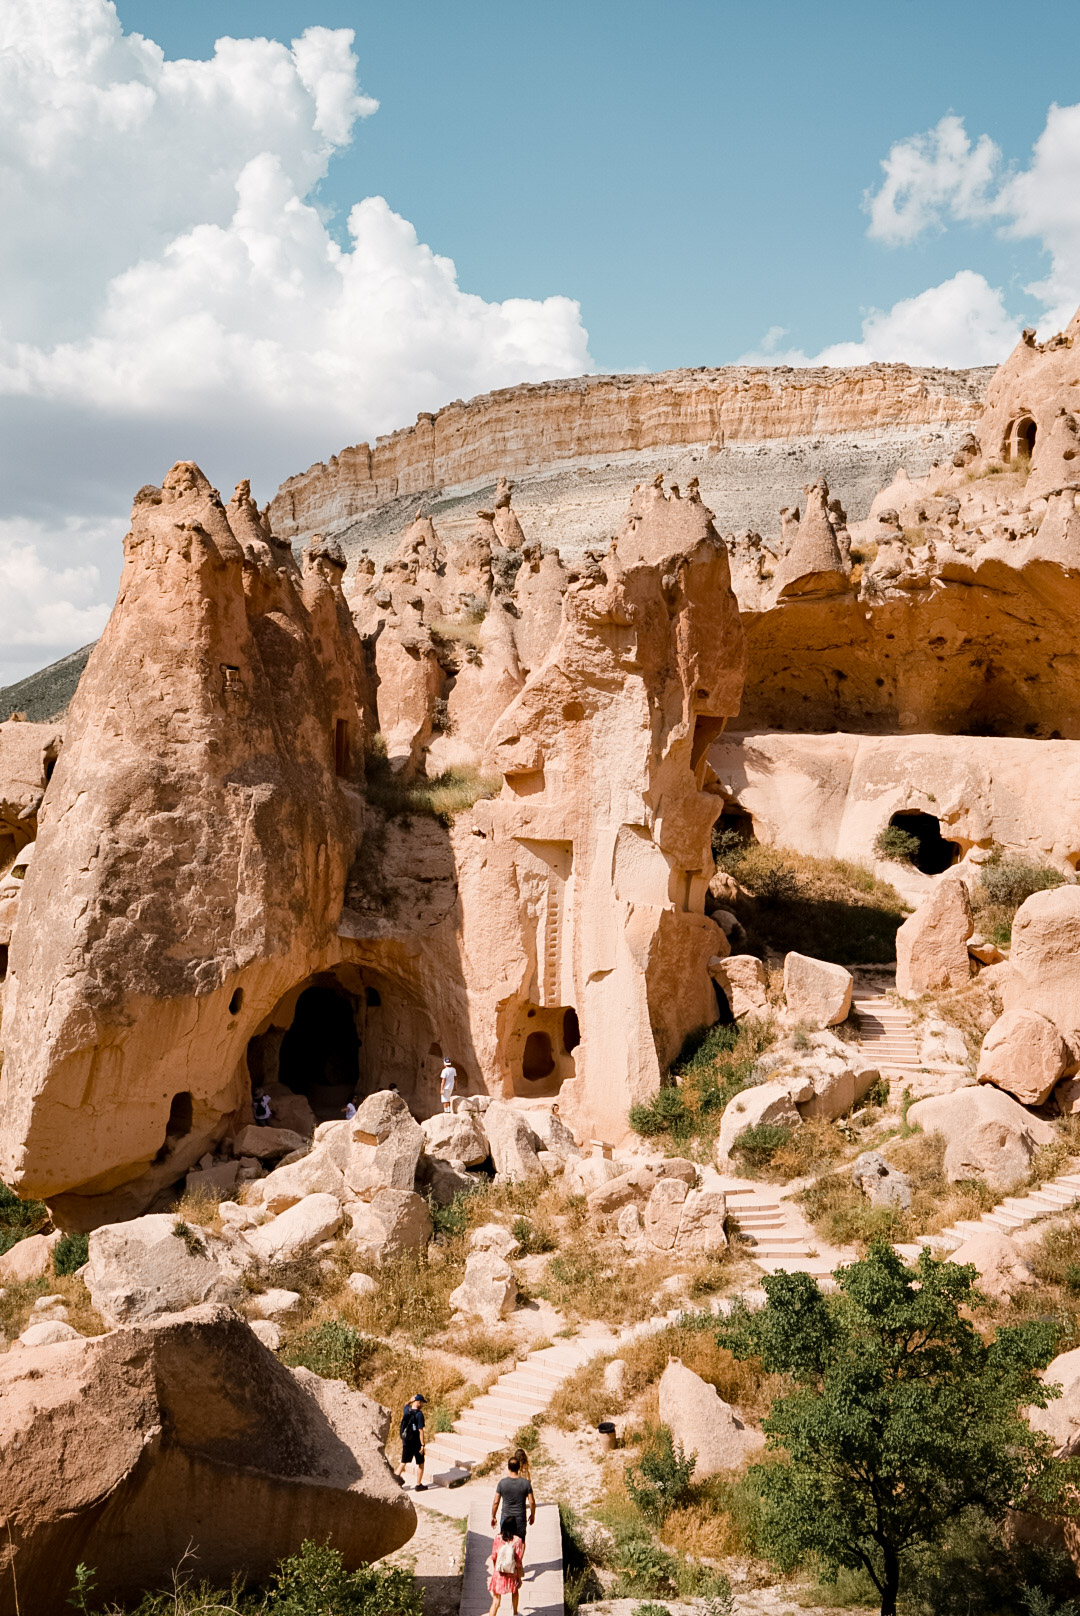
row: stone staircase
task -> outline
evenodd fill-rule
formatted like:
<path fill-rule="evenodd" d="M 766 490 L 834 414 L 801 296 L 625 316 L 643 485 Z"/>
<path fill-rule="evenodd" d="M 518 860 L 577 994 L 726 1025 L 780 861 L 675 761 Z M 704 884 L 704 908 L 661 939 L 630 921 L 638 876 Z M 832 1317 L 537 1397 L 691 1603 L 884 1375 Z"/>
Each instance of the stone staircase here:
<path fill-rule="evenodd" d="M 859 1045 L 861 1053 L 886 1075 L 895 1071 L 898 1075 L 917 1072 L 921 1067 L 919 1051 L 910 1015 L 903 1007 L 894 1004 L 884 997 L 855 997 L 853 1007 L 859 1019 Z"/>
<path fill-rule="evenodd" d="M 783 1201 L 766 1186 L 726 1190 L 728 1212 L 749 1244 L 749 1255 L 767 1274 L 781 1271 L 806 1273 L 820 1279 L 827 1277 L 843 1262 L 852 1260 L 855 1253 L 827 1248 L 792 1203 Z"/>
<path fill-rule="evenodd" d="M 991 1232 L 1011 1234 L 1035 1220 L 1050 1213 L 1063 1211 L 1080 1202 L 1080 1173 L 1068 1173 L 1060 1176 L 1022 1197 L 1008 1197 L 976 1220 L 960 1220 L 939 1234 L 927 1237 L 915 1243 L 898 1244 L 894 1249 L 908 1261 L 914 1261 L 923 1247 L 939 1251 L 954 1251 L 976 1235 Z"/>

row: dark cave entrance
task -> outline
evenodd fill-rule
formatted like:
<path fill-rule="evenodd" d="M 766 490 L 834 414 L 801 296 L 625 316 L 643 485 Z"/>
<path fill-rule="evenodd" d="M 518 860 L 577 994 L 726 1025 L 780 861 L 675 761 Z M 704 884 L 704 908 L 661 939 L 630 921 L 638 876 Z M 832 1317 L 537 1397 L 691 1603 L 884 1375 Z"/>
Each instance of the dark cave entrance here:
<path fill-rule="evenodd" d="M 336 985 L 314 984 L 303 991 L 297 1000 L 294 1017 L 281 1042 L 278 1072 L 279 1081 L 296 1094 L 304 1096 L 319 1122 L 339 1117 L 358 1088 L 360 1043 L 352 1000 L 343 988 Z"/>
<path fill-rule="evenodd" d="M 712 828 L 712 850 L 715 862 L 724 868 L 724 857 L 737 853 L 757 840 L 752 815 L 738 803 L 729 802 Z"/>
<path fill-rule="evenodd" d="M 937 875 L 951 867 L 959 857 L 958 845 L 943 838 L 939 821 L 927 813 L 916 811 L 894 813 L 889 824 L 918 839 L 918 850 L 912 854 L 911 861 L 915 868 L 927 875 Z"/>

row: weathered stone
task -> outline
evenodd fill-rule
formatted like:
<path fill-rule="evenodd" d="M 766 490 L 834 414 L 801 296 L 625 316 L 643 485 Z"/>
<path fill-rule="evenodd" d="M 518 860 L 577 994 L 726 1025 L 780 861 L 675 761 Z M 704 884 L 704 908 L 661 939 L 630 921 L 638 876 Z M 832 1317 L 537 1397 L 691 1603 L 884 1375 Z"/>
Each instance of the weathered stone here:
<path fill-rule="evenodd" d="M 256 1259 L 266 1264 L 293 1261 L 311 1251 L 339 1229 L 343 1220 L 342 1206 L 335 1196 L 327 1193 L 315 1193 L 304 1198 L 259 1227 L 244 1232 L 243 1238 Z"/>
<path fill-rule="evenodd" d="M 649 1245 L 658 1251 L 670 1251 L 674 1249 L 679 1232 L 683 1206 L 689 1192 L 685 1180 L 672 1178 L 659 1181 L 653 1190 L 645 1207 L 644 1218 L 645 1237 Z"/>
<path fill-rule="evenodd" d="M 1060 1113 L 1064 1115 L 1075 1115 L 1080 1114 L 1080 1075 L 1064 1079 L 1054 1089 L 1054 1100 Z"/>
<path fill-rule="evenodd" d="M 264 1178 L 254 1181 L 245 1191 L 245 1199 L 250 1205 L 262 1207 L 274 1217 L 311 1195 L 332 1195 L 341 1202 L 347 1193 L 343 1175 L 329 1146 L 315 1146 L 302 1159 L 277 1167 Z"/>
<path fill-rule="evenodd" d="M 847 1061 L 838 1057 L 822 1057 L 805 1069 L 814 1089 L 810 1099 L 799 1104 L 799 1113 L 805 1119 L 818 1117 L 833 1120 L 848 1113 L 857 1102 L 864 1097 L 880 1078 L 878 1069 L 848 1065 Z"/>
<path fill-rule="evenodd" d="M 350 1274 L 346 1282 L 348 1289 L 361 1299 L 375 1294 L 378 1288 L 375 1280 L 368 1274 L 361 1272 L 355 1272 Z"/>
<path fill-rule="evenodd" d="M 907 1210 L 911 1204 L 910 1181 L 907 1174 L 889 1164 L 881 1154 L 875 1151 L 865 1151 L 858 1156 L 852 1166 L 852 1181 L 875 1207 L 894 1207 Z"/>
<path fill-rule="evenodd" d="M 920 1054 L 924 1064 L 966 1064 L 968 1053 L 964 1035 L 958 1027 L 937 1019 L 930 1019 L 921 1024 Z"/>
<path fill-rule="evenodd" d="M 1080 885 L 1071 884 L 1033 894 L 1020 905 L 1013 920 L 1009 975 L 1004 996 L 1006 1010 L 1025 1008 L 1039 1012 L 1055 1025 L 1070 1049 L 1070 1074 L 1080 1063 Z"/>
<path fill-rule="evenodd" d="M 469 1250 L 491 1250 L 504 1260 L 519 1254 L 520 1244 L 510 1231 L 500 1224 L 490 1223 L 474 1229 L 469 1238 Z"/>
<path fill-rule="evenodd" d="M 84 1277 L 94 1307 L 109 1323 L 118 1324 L 139 1321 L 227 1296 L 233 1282 L 214 1257 L 217 1249 L 201 1229 L 181 1224 L 173 1214 L 151 1214 L 121 1224 L 107 1225 L 93 1231 L 89 1239 L 89 1258 Z"/>
<path fill-rule="evenodd" d="M 1069 1063 L 1070 1048 L 1052 1022 L 1039 1012 L 1024 1007 L 1005 1011 L 984 1036 L 978 1066 L 978 1082 L 991 1084 L 1012 1095 L 1025 1106 L 1040 1106 L 1048 1099 Z"/>
<path fill-rule="evenodd" d="M 791 951 L 786 955 L 784 963 L 784 993 L 788 1009 L 792 1014 L 817 1026 L 835 1025 L 845 1020 L 850 1011 L 853 983 L 851 973 L 841 966 Z"/>
<path fill-rule="evenodd" d="M 422 1155 L 418 1163 L 416 1182 L 424 1187 L 426 1193 L 440 1206 L 449 1206 L 457 1194 L 467 1192 L 475 1186 L 476 1180 L 461 1163 L 453 1163 Z"/>
<path fill-rule="evenodd" d="M 746 1089 L 735 1096 L 724 1109 L 717 1145 L 717 1162 L 725 1166 L 737 1141 L 748 1129 L 766 1124 L 793 1127 L 798 1125 L 801 1118 L 785 1087 L 780 1082 L 769 1082 Z"/>
<path fill-rule="evenodd" d="M 280 1288 L 273 1288 L 265 1292 L 258 1293 L 250 1297 L 249 1306 L 260 1318 L 272 1318 L 293 1311 L 301 1300 L 300 1293 Z"/>
<path fill-rule="evenodd" d="M 956 877 L 941 880 L 922 904 L 899 928 L 896 935 L 896 991 L 902 998 L 916 998 L 928 992 L 960 986 L 970 979 L 971 971 L 967 942 L 974 928 L 968 887 Z"/>
<path fill-rule="evenodd" d="M 272 1351 L 277 1351 L 281 1346 L 284 1340 L 284 1333 L 279 1325 L 265 1318 L 257 1318 L 249 1322 L 250 1328 L 262 1345 Z"/>
<path fill-rule="evenodd" d="M 473 1251 L 468 1255 L 462 1283 L 450 1294 L 449 1303 L 455 1313 L 468 1317 L 477 1317 L 489 1323 L 496 1323 L 504 1316 L 512 1312 L 516 1304 L 517 1288 L 513 1273 L 507 1264 L 495 1251 Z"/>
<path fill-rule="evenodd" d="M 1055 1385 L 1061 1387 L 1061 1396 L 1049 1402 L 1045 1408 L 1029 1408 L 1026 1412 L 1029 1425 L 1050 1437 L 1058 1458 L 1071 1458 L 1080 1454 L 1080 1348 L 1075 1348 L 1055 1358 L 1040 1375 L 1045 1385 Z"/>
<path fill-rule="evenodd" d="M 291 1373 L 263 1347 L 244 1321 L 223 1307 L 206 1306 L 100 1337 L 10 1353 L 0 1360 L 0 1484 L 13 1528 L 0 1546 L 0 1579 L 8 1586 L 13 1562 L 23 1611 L 61 1611 L 81 1560 L 95 1568 L 95 1599 L 138 1602 L 146 1588 L 162 1586 L 189 1552 L 208 1582 L 227 1586 L 234 1575 L 264 1581 L 280 1557 L 297 1552 L 304 1538 L 330 1542 L 351 1569 L 400 1548 L 415 1529 L 415 1511 L 394 1480 L 381 1448 L 390 1425 L 385 1411 L 341 1382 L 325 1382 L 301 1369 Z"/>
<path fill-rule="evenodd" d="M 620 1236 L 625 1242 L 631 1245 L 637 1245 L 643 1237 L 644 1231 L 644 1225 L 640 1207 L 636 1202 L 632 1202 L 622 1207 L 617 1220 L 617 1229 Z"/>
<path fill-rule="evenodd" d="M 589 1192 L 587 1198 L 590 1212 L 594 1215 L 608 1215 L 633 1200 L 642 1205 L 648 1200 L 657 1183 L 666 1178 L 681 1178 L 690 1188 L 697 1183 L 698 1173 L 695 1164 L 687 1159 L 671 1157 L 645 1163 L 626 1171 Z"/>
<path fill-rule="evenodd" d="M 232 1142 L 233 1153 L 238 1157 L 253 1156 L 263 1161 L 275 1160 L 296 1150 L 303 1149 L 308 1143 L 308 1138 L 287 1128 L 264 1126 L 249 1124 L 238 1131 Z"/>
<path fill-rule="evenodd" d="M 721 1399 L 716 1388 L 699 1377 L 678 1359 L 672 1359 L 662 1375 L 659 1386 L 659 1414 L 661 1422 L 670 1428 L 674 1442 L 688 1455 L 696 1455 L 694 1479 L 704 1479 L 724 1471 L 738 1469 L 747 1458 L 764 1447 L 765 1439 L 759 1431 L 745 1425 L 732 1407 Z"/>
<path fill-rule="evenodd" d="M 567 1193 L 587 1196 L 601 1186 L 624 1175 L 627 1170 L 626 1164 L 599 1156 L 591 1156 L 568 1162 L 565 1175 Z"/>
<path fill-rule="evenodd" d="M 732 1015 L 738 1020 L 749 1014 L 765 1010 L 768 1006 L 766 976 L 763 962 L 753 954 L 737 955 L 733 954 L 709 964 L 711 974 L 724 990 Z"/>
<path fill-rule="evenodd" d="M 578 1159 L 582 1153 L 571 1131 L 563 1122 L 560 1116 L 544 1108 L 528 1111 L 528 1121 L 543 1150 L 567 1160 Z"/>
<path fill-rule="evenodd" d="M 345 1178 L 348 1190 L 364 1199 L 371 1199 L 375 1192 L 382 1189 L 412 1191 L 420 1155 L 426 1138 L 399 1094 L 382 1091 L 367 1097 L 350 1123 L 350 1146 Z"/>
<path fill-rule="evenodd" d="M 206 1168 L 200 1168 L 188 1173 L 185 1180 L 185 1193 L 192 1194 L 204 1193 L 214 1197 L 226 1194 L 236 1187 L 240 1165 L 238 1161 L 227 1162 L 216 1163 Z"/>
<path fill-rule="evenodd" d="M 978 1288 L 998 1301 L 1008 1301 L 1021 1289 L 1036 1283 L 1036 1275 L 1024 1260 L 1018 1246 L 1007 1235 L 987 1229 L 985 1233 L 974 1235 L 949 1255 L 949 1260 L 959 1265 L 973 1264 L 978 1274 Z"/>
<path fill-rule="evenodd" d="M 952 1093 L 921 1100 L 908 1108 L 908 1121 L 928 1134 L 939 1133 L 946 1139 L 945 1172 L 950 1181 L 982 1177 L 992 1189 L 1006 1189 L 1026 1174 L 1037 1146 L 1052 1143 L 1056 1136 L 1053 1125 L 1035 1117 L 1007 1094 L 989 1085 L 961 1088 Z"/>
<path fill-rule="evenodd" d="M 543 1178 L 543 1169 L 537 1159 L 538 1139 L 524 1115 L 506 1102 L 495 1101 L 490 1105 L 484 1115 L 484 1126 L 497 1176 L 512 1181 Z"/>
<path fill-rule="evenodd" d="M 689 1255 L 723 1249 L 728 1244 L 724 1226 L 727 1210 L 726 1197 L 722 1192 L 704 1189 L 696 1190 L 691 1189 L 683 1202 L 675 1244 L 675 1252 Z"/>
<path fill-rule="evenodd" d="M 0 1284 L 20 1283 L 45 1276 L 52 1270 L 52 1254 L 55 1246 L 62 1237 L 62 1232 L 58 1230 L 48 1235 L 32 1235 L 18 1242 L 0 1257 Z"/>
<path fill-rule="evenodd" d="M 362 1258 L 377 1263 L 406 1251 L 422 1249 L 432 1237 L 431 1214 L 424 1199 L 415 1192 L 386 1188 L 373 1193 L 370 1202 L 353 1203 L 348 1209 L 351 1222 L 350 1241 Z"/>
<path fill-rule="evenodd" d="M 31 1323 L 17 1339 L 22 1347 L 43 1347 L 80 1339 L 79 1332 L 66 1322 L 59 1319 L 49 1319 Z"/>
<path fill-rule="evenodd" d="M 427 1119 L 420 1125 L 424 1138 L 423 1149 L 428 1156 L 475 1167 L 483 1164 L 489 1153 L 488 1141 L 479 1117 L 473 1113 L 439 1113 Z"/>
<path fill-rule="evenodd" d="M 624 1395 L 628 1367 L 626 1361 L 620 1358 L 613 1358 L 604 1365 L 603 1380 L 605 1391 L 610 1395 L 621 1400 Z"/>

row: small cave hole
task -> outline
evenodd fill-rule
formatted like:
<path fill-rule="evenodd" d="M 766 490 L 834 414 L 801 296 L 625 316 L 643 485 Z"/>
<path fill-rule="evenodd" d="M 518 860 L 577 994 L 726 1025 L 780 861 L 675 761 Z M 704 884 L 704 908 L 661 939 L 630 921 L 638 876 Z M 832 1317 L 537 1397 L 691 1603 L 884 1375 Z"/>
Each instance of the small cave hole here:
<path fill-rule="evenodd" d="M 368 986 L 365 990 L 366 1005 L 370 1008 L 377 1008 L 381 1006 L 381 997 L 378 990 L 374 987 Z"/>
<path fill-rule="evenodd" d="M 163 1162 L 178 1141 L 191 1133 L 193 1126 L 193 1098 L 190 1092 L 184 1091 L 174 1095 L 171 1102 L 164 1140 L 155 1157 L 156 1162 Z"/>
<path fill-rule="evenodd" d="M 0 980 L 4 980 L 7 976 L 9 944 L 0 944 Z"/>
<path fill-rule="evenodd" d="M 581 1040 L 579 1019 L 576 1009 L 569 1006 L 564 1012 L 563 1021 L 563 1042 L 564 1048 L 568 1054 L 573 1052 L 578 1046 Z"/>
<path fill-rule="evenodd" d="M 918 849 L 912 854 L 911 861 L 915 868 L 928 875 L 940 874 L 949 868 L 957 861 L 959 850 L 956 844 L 947 840 L 943 837 L 939 820 L 927 813 L 912 811 L 895 813 L 890 820 L 891 825 L 915 837 L 918 842 Z"/>
<path fill-rule="evenodd" d="M 228 1008 L 230 1015 L 234 1016 L 238 1014 L 242 1006 L 244 996 L 242 988 L 237 988 L 233 993 L 230 999 Z"/>
<path fill-rule="evenodd" d="M 540 1081 L 550 1076 L 555 1069 L 555 1060 L 550 1037 L 545 1031 L 535 1030 L 528 1035 L 525 1044 L 522 1062 L 522 1074 L 527 1081 Z"/>
<path fill-rule="evenodd" d="M 1017 422 L 1013 435 L 1014 455 L 1017 460 L 1025 459 L 1030 460 L 1033 454 L 1037 435 L 1037 427 L 1035 421 L 1030 417 L 1023 417 Z"/>

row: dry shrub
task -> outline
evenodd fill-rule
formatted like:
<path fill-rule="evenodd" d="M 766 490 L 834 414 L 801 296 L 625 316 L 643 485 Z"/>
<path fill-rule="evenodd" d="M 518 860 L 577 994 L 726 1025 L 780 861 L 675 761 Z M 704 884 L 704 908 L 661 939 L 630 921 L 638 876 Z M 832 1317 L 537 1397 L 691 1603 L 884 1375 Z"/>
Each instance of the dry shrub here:
<path fill-rule="evenodd" d="M 440 1405 L 450 1408 L 456 1413 L 470 1398 L 462 1396 L 464 1391 L 471 1390 L 476 1395 L 476 1388 L 468 1388 L 460 1371 L 440 1354 L 420 1351 L 384 1349 L 382 1357 L 374 1363 L 362 1388 L 366 1393 L 392 1411 L 391 1446 L 397 1433 L 397 1421 L 406 1402 L 418 1391 L 428 1399 L 429 1411 Z"/>
<path fill-rule="evenodd" d="M 630 1260 L 619 1240 L 601 1237 L 594 1228 L 580 1228 L 563 1244 L 558 1254 L 549 1261 L 543 1281 L 536 1289 L 536 1294 L 574 1317 L 582 1319 L 602 1319 L 613 1325 L 637 1322 L 654 1313 L 654 1296 L 670 1268 L 670 1260 L 649 1255 Z"/>
<path fill-rule="evenodd" d="M 208 1232 L 218 1234 L 222 1232 L 220 1206 L 222 1201 L 232 1198 L 226 1192 L 205 1187 L 194 1190 L 184 1192 L 173 1209 L 176 1220 L 204 1229 Z"/>
<path fill-rule="evenodd" d="M 82 1335 L 99 1336 L 105 1334 L 108 1327 L 94 1308 L 83 1280 L 73 1275 L 57 1276 L 51 1272 L 45 1277 L 24 1282 L 7 1284 L 0 1292 L 0 1329 L 9 1340 L 14 1340 L 33 1321 L 32 1310 L 35 1302 L 44 1295 L 62 1295 L 69 1314 L 67 1322 Z"/>
<path fill-rule="evenodd" d="M 436 1248 L 431 1252 L 408 1252 L 387 1260 L 375 1274 L 377 1287 L 374 1293 L 346 1304 L 355 1314 L 356 1324 L 364 1330 L 384 1337 L 401 1331 L 418 1344 L 447 1326 L 450 1320 L 449 1294 L 461 1281 L 463 1265 L 441 1256 Z"/>
<path fill-rule="evenodd" d="M 470 1328 L 449 1331 L 445 1345 L 455 1353 L 491 1365 L 503 1363 L 516 1352 L 516 1341 L 513 1333 L 508 1327 L 498 1328 L 477 1325 Z"/>
<path fill-rule="evenodd" d="M 938 1016 L 956 1026 L 963 1033 L 971 1060 L 977 1059 L 985 1034 L 1002 1013 L 1002 1003 L 998 991 L 988 983 L 980 973 L 963 986 L 949 991 L 925 995 L 915 1006 L 915 1020 L 921 1020 L 928 1016 Z"/>
<path fill-rule="evenodd" d="M 777 1149 L 757 1175 L 773 1182 L 787 1182 L 794 1178 L 803 1177 L 823 1165 L 835 1162 L 851 1151 L 851 1145 L 834 1123 L 821 1118 L 814 1118 L 791 1130 L 788 1141 Z"/>

